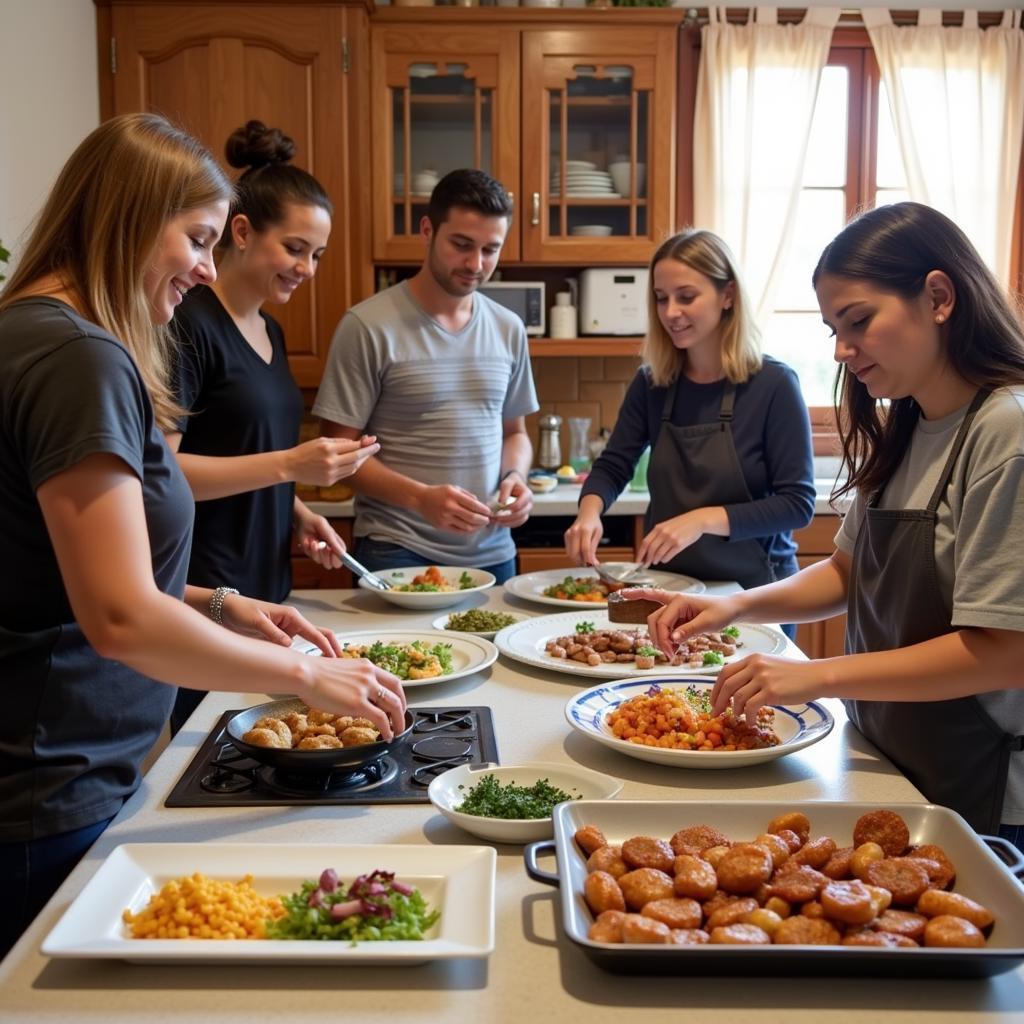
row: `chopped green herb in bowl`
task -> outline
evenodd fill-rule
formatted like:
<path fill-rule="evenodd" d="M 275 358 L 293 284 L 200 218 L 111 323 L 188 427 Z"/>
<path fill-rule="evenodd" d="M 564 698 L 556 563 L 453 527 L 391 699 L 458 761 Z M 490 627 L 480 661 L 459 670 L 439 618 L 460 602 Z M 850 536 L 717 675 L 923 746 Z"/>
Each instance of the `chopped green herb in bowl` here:
<path fill-rule="evenodd" d="M 523 820 L 549 817 L 555 805 L 564 801 L 579 798 L 579 793 L 575 796 L 551 785 L 547 779 L 542 779 L 527 787 L 511 782 L 503 785 L 494 775 L 488 775 L 468 790 L 465 801 L 454 809 L 461 813 L 494 818 Z"/>

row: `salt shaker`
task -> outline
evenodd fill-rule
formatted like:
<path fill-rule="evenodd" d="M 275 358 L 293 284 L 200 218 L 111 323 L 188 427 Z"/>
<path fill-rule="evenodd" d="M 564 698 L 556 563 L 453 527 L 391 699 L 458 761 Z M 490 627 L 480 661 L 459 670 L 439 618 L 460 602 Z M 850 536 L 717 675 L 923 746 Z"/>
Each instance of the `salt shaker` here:
<path fill-rule="evenodd" d="M 538 423 L 539 431 L 539 440 L 538 465 L 545 469 L 556 470 L 562 465 L 560 442 L 561 417 L 553 414 L 547 414 L 539 417 Z"/>

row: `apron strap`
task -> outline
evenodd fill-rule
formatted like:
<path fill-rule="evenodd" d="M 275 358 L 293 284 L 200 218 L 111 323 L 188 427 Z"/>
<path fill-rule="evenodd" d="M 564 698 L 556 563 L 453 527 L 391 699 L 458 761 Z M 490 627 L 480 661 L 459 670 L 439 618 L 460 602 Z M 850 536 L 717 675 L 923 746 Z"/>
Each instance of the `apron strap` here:
<path fill-rule="evenodd" d="M 970 404 L 962 422 L 948 457 L 927 507 L 929 512 L 935 512 L 950 482 L 955 463 L 965 442 L 969 429 L 978 410 L 991 392 L 985 389 L 980 389 L 976 394 Z"/>
<path fill-rule="evenodd" d="M 679 380 L 678 375 L 675 379 L 667 388 L 665 399 L 663 405 L 661 417 L 661 422 L 666 423 L 670 421 L 674 406 Z"/>
<path fill-rule="evenodd" d="M 726 380 L 719 412 L 719 420 L 722 424 L 732 422 L 736 388 L 733 382 Z"/>

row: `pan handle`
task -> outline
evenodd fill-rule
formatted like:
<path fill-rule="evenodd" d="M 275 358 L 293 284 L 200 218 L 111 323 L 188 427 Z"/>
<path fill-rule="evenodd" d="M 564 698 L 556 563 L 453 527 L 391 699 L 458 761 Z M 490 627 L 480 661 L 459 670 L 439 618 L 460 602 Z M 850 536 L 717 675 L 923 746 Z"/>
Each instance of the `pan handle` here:
<path fill-rule="evenodd" d="M 1009 872 L 1019 879 L 1024 880 L 1024 854 L 1015 846 L 1003 837 L 988 835 L 980 835 L 982 840 L 1004 864 Z"/>
<path fill-rule="evenodd" d="M 527 845 L 523 852 L 525 867 L 528 875 L 536 881 L 556 887 L 561 883 L 558 873 L 544 870 L 539 867 L 538 858 L 540 854 L 551 852 L 556 849 L 556 841 L 551 839 L 538 841 Z"/>

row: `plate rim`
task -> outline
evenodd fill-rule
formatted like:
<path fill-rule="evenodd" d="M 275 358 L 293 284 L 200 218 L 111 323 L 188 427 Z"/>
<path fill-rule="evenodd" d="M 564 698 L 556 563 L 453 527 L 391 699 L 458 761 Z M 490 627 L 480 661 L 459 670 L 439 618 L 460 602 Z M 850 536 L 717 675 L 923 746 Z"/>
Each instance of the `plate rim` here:
<path fill-rule="evenodd" d="M 380 963 L 407 964 L 442 958 L 490 956 L 495 946 L 496 893 L 496 854 L 491 847 L 473 845 L 240 842 L 235 843 L 143 842 L 118 844 L 108 854 L 49 931 L 41 945 L 43 955 L 56 959 L 113 959 L 143 962 L 258 963 Z M 445 887 L 441 921 L 449 919 L 450 880 L 460 871 L 476 872 L 475 881 L 486 896 L 486 918 L 481 929 L 484 941 L 467 942 L 466 933 L 439 934 L 433 939 L 351 943 L 314 940 L 263 940 L 246 943 L 235 940 L 179 939 L 157 940 L 124 938 L 123 933 L 113 938 L 106 934 L 121 918 L 121 911 L 138 892 L 135 871 L 146 873 L 145 857 L 180 854 L 188 864 L 200 860 L 190 870 L 234 876 L 251 872 L 244 859 L 255 851 L 280 861 L 273 871 L 296 876 L 296 886 L 301 883 L 302 870 L 289 870 L 296 859 L 353 855 L 369 863 L 382 856 L 402 859 L 422 854 L 427 864 L 421 869 L 400 867 L 396 870 L 444 879 Z M 91 908 L 99 896 L 111 907 L 109 916 L 95 915 Z M 219 857 L 229 860 L 236 854 L 242 866 L 207 866 Z M 79 917 L 88 924 L 86 939 L 74 938 Z M 146 877 L 155 890 L 161 886 L 152 867 Z"/>
<path fill-rule="evenodd" d="M 721 751 L 714 762 L 707 763 L 702 752 L 655 748 L 632 744 L 586 725 L 571 714 L 574 707 L 583 707 L 587 700 L 603 690 L 618 687 L 642 687 L 664 681 L 675 687 L 688 682 L 714 686 L 713 680 L 706 676 L 694 674 L 686 677 L 669 676 L 647 680 L 632 677 L 606 682 L 578 692 L 568 699 L 564 707 L 564 716 L 571 728 L 582 735 L 633 758 L 671 767 L 692 768 L 718 768 L 741 767 L 777 759 L 807 748 L 827 738 L 835 728 L 835 717 L 819 700 L 812 700 L 793 705 L 771 705 L 779 711 L 800 719 L 800 709 L 813 710 L 819 720 L 808 727 L 804 736 L 774 747 L 748 751 Z M 646 753 L 660 756 L 642 756 Z"/>
<path fill-rule="evenodd" d="M 476 647 L 482 652 L 484 659 L 482 663 L 453 673 L 425 680 L 402 680 L 402 686 L 405 691 L 412 688 L 449 682 L 464 678 L 490 667 L 496 660 L 500 651 L 490 639 L 475 634 L 441 630 L 425 627 L 421 630 L 416 628 L 359 631 L 348 633 L 333 633 L 340 642 L 347 639 L 351 642 L 374 637 L 397 636 L 407 638 L 406 642 L 417 639 L 431 640 L 438 643 L 438 637 L 447 637 L 453 640 L 463 640 L 471 646 Z M 304 640 L 307 648 L 292 648 L 304 654 L 309 654 L 317 648 L 309 642 Z"/>

